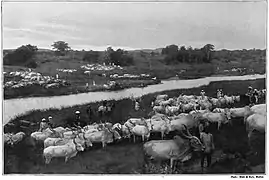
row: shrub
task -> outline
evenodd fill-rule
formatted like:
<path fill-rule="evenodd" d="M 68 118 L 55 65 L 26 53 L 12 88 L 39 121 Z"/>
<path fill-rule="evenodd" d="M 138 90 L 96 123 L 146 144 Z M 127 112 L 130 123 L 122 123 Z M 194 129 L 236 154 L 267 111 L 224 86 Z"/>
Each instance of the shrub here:
<path fill-rule="evenodd" d="M 38 50 L 36 46 L 33 46 L 29 44 L 30 45 L 25 45 L 18 48 L 14 51 L 10 52 L 5 55 L 3 59 L 4 63 L 4 65 L 23 65 L 28 64 L 28 61 L 32 60 L 32 58 L 35 54 L 37 50 Z"/>

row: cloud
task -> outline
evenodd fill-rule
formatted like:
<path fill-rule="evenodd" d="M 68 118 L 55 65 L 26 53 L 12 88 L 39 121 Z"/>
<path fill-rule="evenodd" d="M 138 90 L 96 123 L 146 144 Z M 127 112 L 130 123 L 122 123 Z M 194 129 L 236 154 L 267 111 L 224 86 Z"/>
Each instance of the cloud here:
<path fill-rule="evenodd" d="M 27 44 L 31 42 L 35 44 L 49 47 L 55 41 L 60 40 L 64 40 L 74 47 L 106 47 L 109 45 L 120 47 L 141 48 L 163 47 L 170 44 L 182 44 L 191 45 L 195 47 L 200 47 L 208 43 L 214 43 L 217 48 L 264 48 L 266 40 L 266 2 L 237 2 L 229 3 L 225 2 L 219 3 L 148 3 L 144 2 L 136 3 L 60 3 L 62 2 L 47 3 L 3 3 L 3 16 L 4 48 L 10 48 L 17 46 L 21 43 Z M 15 38 L 20 38 L 20 41 L 16 42 Z"/>

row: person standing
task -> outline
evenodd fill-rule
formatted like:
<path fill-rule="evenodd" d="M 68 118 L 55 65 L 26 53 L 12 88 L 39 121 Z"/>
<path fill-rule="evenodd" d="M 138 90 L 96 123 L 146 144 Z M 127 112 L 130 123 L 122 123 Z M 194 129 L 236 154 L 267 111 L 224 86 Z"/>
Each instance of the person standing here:
<path fill-rule="evenodd" d="M 48 119 L 48 125 L 51 127 L 49 128 L 53 128 L 53 123 L 52 116 L 49 116 Z"/>
<path fill-rule="evenodd" d="M 203 90 L 201 90 L 200 94 L 203 101 L 205 98 L 205 91 Z"/>
<path fill-rule="evenodd" d="M 74 126 L 72 127 L 80 128 L 81 125 L 80 118 L 81 120 L 80 115 L 80 111 L 76 111 L 75 114 L 75 120 L 72 125 Z"/>
<path fill-rule="evenodd" d="M 249 103 L 252 104 L 253 88 L 251 87 L 253 86 L 249 86 L 248 89 L 248 91 L 246 95 L 249 97 Z"/>
<path fill-rule="evenodd" d="M 197 137 L 201 137 L 201 133 L 205 131 L 204 130 L 205 125 L 204 121 L 201 121 L 199 124 L 198 128 L 199 132 L 199 136 Z"/>
<path fill-rule="evenodd" d="M 257 89 L 254 89 L 253 94 L 255 101 L 254 103 L 257 104 L 258 102 L 258 97 L 259 93 Z"/>
<path fill-rule="evenodd" d="M 89 105 L 86 110 L 86 112 L 88 116 L 88 123 L 91 124 L 91 121 L 93 113 L 90 105 Z"/>
<path fill-rule="evenodd" d="M 138 111 L 140 110 L 140 104 L 138 98 L 135 102 L 135 110 Z"/>
<path fill-rule="evenodd" d="M 205 148 L 203 152 L 202 151 L 201 163 L 201 167 L 203 170 L 204 166 L 204 161 L 206 157 L 207 163 L 207 167 L 210 167 L 211 163 L 211 158 L 213 151 L 215 148 L 213 139 L 213 135 L 210 133 L 209 132 L 209 128 L 207 127 L 205 127 L 204 132 L 201 133 L 200 137 L 201 141 Z"/>
<path fill-rule="evenodd" d="M 222 89 L 220 89 L 220 97 L 224 97 L 224 94 Z"/>
<path fill-rule="evenodd" d="M 221 95 L 220 89 L 217 89 L 217 97 L 218 99 L 222 96 Z"/>
<path fill-rule="evenodd" d="M 38 131 L 41 132 L 42 132 L 46 129 L 50 127 L 49 126 L 47 120 L 44 118 L 43 117 L 40 123 L 40 127 Z"/>

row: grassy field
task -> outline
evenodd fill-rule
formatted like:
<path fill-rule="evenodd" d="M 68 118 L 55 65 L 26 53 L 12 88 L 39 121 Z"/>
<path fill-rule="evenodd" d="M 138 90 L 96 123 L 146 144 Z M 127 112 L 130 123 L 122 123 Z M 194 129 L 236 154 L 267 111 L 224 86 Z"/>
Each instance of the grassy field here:
<path fill-rule="evenodd" d="M 83 173 L 87 174 L 114 173 L 120 174 L 139 173 L 161 173 L 161 168 L 157 167 L 144 169 L 143 167 L 144 163 L 141 142 L 136 144 L 125 142 L 110 145 L 105 149 L 101 149 L 101 145 L 95 145 L 92 149 L 82 152 L 65 164 L 63 159 L 53 159 L 51 164 L 46 166 L 42 156 L 42 148 L 38 149 L 33 148 L 28 137 L 13 149 L 5 146 L 4 173 L 32 173 L 36 174 L 43 173 L 59 173 L 70 174 Z M 212 125 L 212 131 L 215 138 L 216 147 L 216 151 L 213 155 L 213 164 L 212 168 L 208 169 L 206 173 L 215 173 L 250 172 L 243 167 L 247 163 L 252 167 L 265 163 L 265 142 L 264 144 L 265 135 L 258 133 L 252 141 L 254 149 L 259 152 L 257 155 L 248 154 L 249 150 L 245 128 L 241 120 L 235 120 L 232 126 L 225 126 L 219 131 L 215 131 Z M 95 113 L 90 122 L 87 117 L 86 110 L 87 104 L 83 105 L 65 108 L 60 110 L 52 109 L 44 111 L 34 111 L 10 121 L 16 126 L 5 125 L 4 132 L 12 132 L 23 131 L 29 134 L 38 129 L 38 122 L 44 117 L 53 116 L 55 126 L 64 126 L 67 120 L 74 117 L 75 110 L 79 110 L 82 112 L 81 117 L 85 124 L 99 121 L 100 120 Z M 177 96 L 181 93 L 188 94 L 199 94 L 200 90 L 204 89 L 208 96 L 215 96 L 217 88 L 223 88 L 225 94 L 241 94 L 246 92 L 249 85 L 259 89 L 265 88 L 265 79 L 260 79 L 253 81 L 233 81 L 213 82 L 206 86 L 190 89 L 176 90 L 164 92 L 170 96 Z M 124 99 L 116 102 L 115 110 L 107 120 L 113 123 L 126 121 L 129 117 L 147 117 L 149 112 L 151 112 L 150 104 L 156 95 L 161 93 L 154 93 L 142 97 L 141 110 L 136 113 L 133 102 L 129 99 Z M 177 171 L 179 173 L 201 173 L 199 166 L 199 158 L 196 158 L 185 165 L 184 168 Z M 23 119 L 37 124 L 27 129 L 20 128 L 19 120 Z M 223 153 L 228 154 L 236 154 L 237 158 L 220 158 Z M 102 103 L 100 102 L 90 104 L 94 110 Z M 153 140 L 159 138 L 158 136 L 153 136 Z M 239 103 L 234 106 L 244 106 Z"/>
<path fill-rule="evenodd" d="M 71 86 L 56 88 L 46 89 L 40 86 L 31 86 L 14 89 L 10 88 L 4 90 L 4 99 L 29 97 L 38 96 L 49 96 L 73 94 L 91 91 L 100 91 L 107 90 L 102 86 L 106 83 L 115 79 L 109 78 L 109 75 L 116 73 L 120 75 L 128 73 L 136 75 L 145 74 L 149 74 L 157 79 L 156 81 L 151 79 L 137 79 L 133 80 L 129 79 L 121 80 L 122 79 L 114 80 L 123 88 L 144 86 L 159 83 L 159 80 L 166 79 L 177 76 L 181 79 L 191 79 L 205 77 L 215 75 L 237 75 L 254 74 L 256 73 L 261 74 L 265 74 L 265 55 L 259 51 L 247 51 L 247 53 L 239 51 L 218 51 L 214 52 L 214 57 L 211 63 L 192 64 L 184 63 L 179 63 L 171 65 L 167 65 L 164 61 L 165 56 L 162 55 L 156 52 L 154 56 L 151 55 L 150 51 L 142 53 L 139 51 L 130 51 L 129 54 L 134 58 L 134 65 L 123 67 L 123 69 L 117 69 L 110 71 L 93 71 L 90 76 L 84 73 L 80 66 L 90 63 L 82 60 L 85 52 L 79 51 L 71 52 L 62 57 L 55 56 L 53 52 L 49 51 L 47 52 L 36 52 L 35 60 L 39 66 L 33 70 L 47 76 L 54 76 L 58 73 L 61 78 L 70 82 Z M 27 69 L 20 66 L 4 66 L 4 71 L 8 72 Z M 69 74 L 57 71 L 57 69 L 76 69 L 77 71 Z M 230 70 L 234 68 L 247 68 L 241 72 Z M 89 88 L 87 91 L 85 88 L 86 83 L 89 83 Z M 95 80 L 96 86 L 92 85 Z M 107 77 L 101 75 L 105 73 Z M 4 82 L 8 81 L 5 77 Z"/>

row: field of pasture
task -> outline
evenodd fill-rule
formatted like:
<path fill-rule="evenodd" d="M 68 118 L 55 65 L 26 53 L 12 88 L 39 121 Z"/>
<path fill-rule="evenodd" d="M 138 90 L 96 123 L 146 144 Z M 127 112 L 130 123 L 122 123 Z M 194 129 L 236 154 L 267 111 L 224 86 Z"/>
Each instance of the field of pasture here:
<path fill-rule="evenodd" d="M 66 81 L 66 83 L 60 83 L 52 81 L 41 83 L 33 79 L 27 79 L 12 75 L 9 73 L 19 71 L 24 72 L 29 70 L 22 66 L 8 66 L 4 65 L 4 99 L 44 96 L 52 96 L 74 94 L 92 91 L 102 91 L 122 89 L 132 87 L 139 87 L 159 83 L 160 80 L 172 78 L 183 79 L 192 79 L 210 76 L 223 75 L 227 76 L 232 75 L 261 74 L 265 74 L 265 55 L 258 52 L 250 52 L 245 54 L 241 52 L 216 52 L 211 63 L 186 63 L 166 64 L 164 60 L 165 56 L 158 53 L 151 57 L 151 51 L 142 53 L 139 51 L 130 51 L 129 54 L 134 58 L 134 64 L 129 66 L 110 68 L 107 64 L 105 67 L 101 61 L 99 65 L 95 64 L 98 68 L 90 68 L 94 64 L 83 60 L 83 56 L 85 52 L 77 51 L 68 53 L 64 56 L 56 56 L 52 51 L 44 52 L 41 51 L 36 54 L 34 58 L 38 66 L 31 70 L 46 77 L 55 78 L 58 73 L 60 81 Z M 110 86 L 114 81 L 118 86 Z M 88 88 L 85 87 L 88 82 Z M 148 76 L 140 76 L 143 74 Z M 116 74 L 119 76 L 114 76 Z"/>
<path fill-rule="evenodd" d="M 51 164 L 45 166 L 42 154 L 43 147 L 34 149 L 28 138 L 13 148 L 5 146 L 4 157 L 4 173 L 17 173 L 30 174 L 49 173 L 76 174 L 80 173 L 89 174 L 97 174 L 108 173 L 113 174 L 158 173 L 167 173 L 164 167 L 152 166 L 144 168 L 144 164 L 142 148 L 142 143 L 138 142 L 136 143 L 125 141 L 112 144 L 103 149 L 97 143 L 93 148 L 83 152 L 79 152 L 77 156 L 71 159 L 66 164 L 62 158 L 52 160 Z M 254 139 L 251 141 L 258 154 L 250 154 L 245 127 L 241 119 L 233 119 L 233 126 L 223 126 L 220 131 L 216 131 L 214 127 L 211 128 L 215 138 L 216 150 L 213 156 L 213 164 L 211 168 L 207 170 L 207 173 L 240 173 L 264 171 L 264 168 L 260 171 L 257 165 L 264 167 L 265 160 L 265 135 L 257 133 Z M 131 117 L 147 117 L 152 110 L 150 106 L 156 95 L 165 93 L 170 97 L 177 96 L 182 93 L 187 95 L 192 94 L 198 95 L 203 88 L 207 95 L 215 97 L 217 89 L 222 88 L 225 94 L 229 95 L 233 95 L 246 93 L 248 85 L 252 85 L 254 88 L 265 89 L 265 79 L 258 80 L 244 81 L 233 81 L 213 82 L 208 85 L 197 88 L 177 90 L 146 95 L 142 97 L 141 111 L 134 111 L 134 102 L 130 99 L 124 99 L 115 102 L 116 106 L 108 121 L 113 123 L 120 122 L 124 122 Z M 13 132 L 24 131 L 28 136 L 32 132 L 38 130 L 38 124 L 43 117 L 53 116 L 53 120 L 54 126 L 65 126 L 67 119 L 74 119 L 74 112 L 78 109 L 81 113 L 81 119 L 87 123 L 100 122 L 95 109 L 102 103 L 100 102 L 90 104 L 95 113 L 89 122 L 86 112 L 86 108 L 88 104 L 64 108 L 60 110 L 54 109 L 33 111 L 27 114 L 11 120 L 12 126 L 8 124 L 3 128 L 5 132 Z M 183 169 L 178 169 L 175 173 L 201 173 L 199 165 L 199 153 L 194 159 L 184 165 Z M 27 120 L 34 124 L 28 128 L 22 128 L 18 122 L 20 120 Z M 245 105 L 239 103 L 234 106 L 241 107 Z M 154 135 L 152 139 L 159 139 L 158 135 Z"/>

